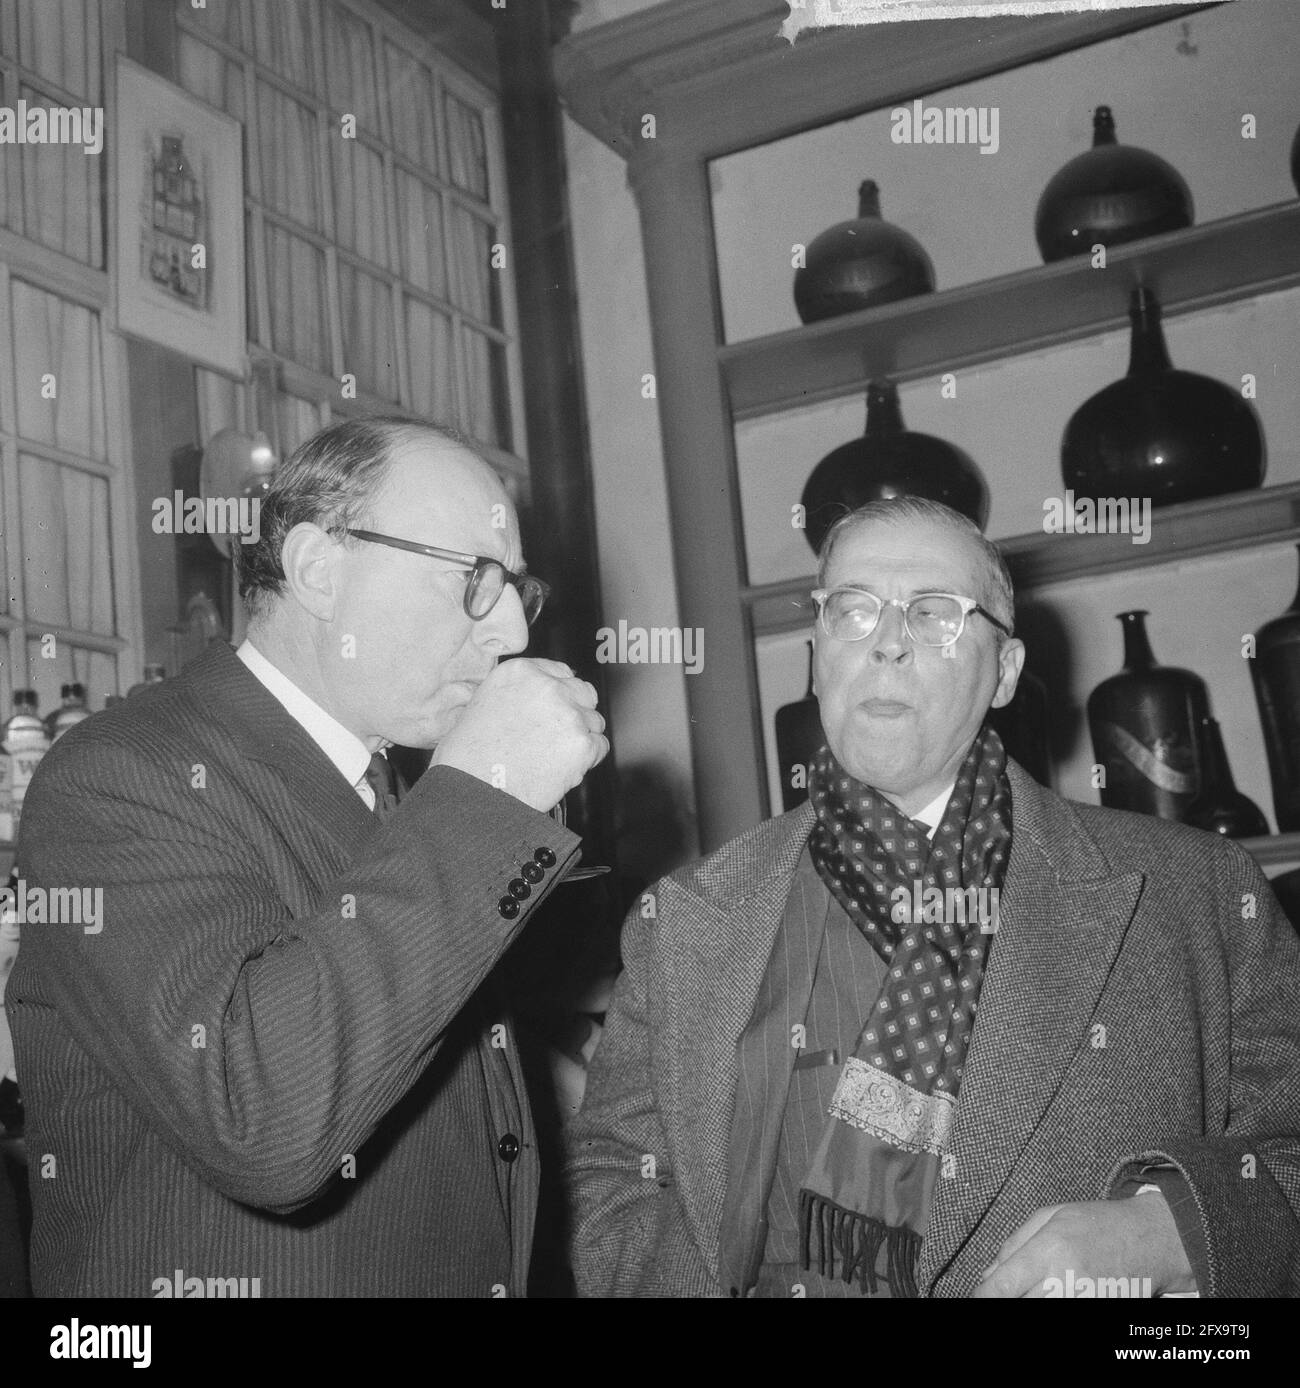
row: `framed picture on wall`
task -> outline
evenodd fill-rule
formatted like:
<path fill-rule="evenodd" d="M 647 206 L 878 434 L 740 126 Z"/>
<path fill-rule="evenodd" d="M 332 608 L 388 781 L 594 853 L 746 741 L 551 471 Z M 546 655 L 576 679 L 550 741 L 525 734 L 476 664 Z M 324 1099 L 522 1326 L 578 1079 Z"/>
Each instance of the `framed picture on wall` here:
<path fill-rule="evenodd" d="M 117 65 L 116 214 L 115 279 L 118 330 L 167 347 L 202 365 L 242 380 L 246 374 L 242 143 L 240 123 L 119 54 Z"/>

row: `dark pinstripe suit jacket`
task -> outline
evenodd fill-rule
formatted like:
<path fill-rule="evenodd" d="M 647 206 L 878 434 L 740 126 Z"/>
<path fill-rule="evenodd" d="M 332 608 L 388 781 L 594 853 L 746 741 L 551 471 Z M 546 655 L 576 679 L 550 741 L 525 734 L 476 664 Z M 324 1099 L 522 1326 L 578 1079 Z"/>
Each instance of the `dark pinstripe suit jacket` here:
<path fill-rule="evenodd" d="M 967 1296 L 1001 1244 L 1036 1208 L 1105 1197 L 1149 1160 L 1180 1169 L 1200 1211 L 1209 1269 L 1207 1295 L 1294 1296 L 1300 1293 L 1300 944 L 1252 859 L 1239 847 L 1177 824 L 1074 804 L 1041 788 L 1012 762 L 1013 846 L 952 1134 L 953 1179 L 940 1180 L 920 1265 L 922 1295 Z M 755 1229 L 722 1227 L 740 1037 L 749 1021 L 813 814 L 806 806 L 765 823 L 656 885 L 653 916 L 634 908 L 624 929 L 624 967 L 569 1144 L 575 1267 L 585 1295 L 726 1296 L 755 1262 Z M 773 1072 L 774 1102 L 782 1106 L 795 1051 L 786 1044 L 784 1067 Z"/>
<path fill-rule="evenodd" d="M 33 1274 L 38 1295 L 148 1295 L 158 1277 L 259 1277 L 261 1295 L 410 1295 L 523 1293 L 536 1203 L 536 1149 L 513 1038 L 486 976 L 578 847 L 577 837 L 505 794 L 447 767 L 427 772 L 390 818 L 379 822 L 302 728 L 225 645 L 211 647 L 179 677 L 69 731 L 44 759 L 26 800 L 18 858 L 28 885 L 103 887 L 105 923 L 98 935 L 63 925 L 27 926 L 6 996 L 28 1110 L 34 1208 Z M 513 923 L 496 910 L 507 882 L 545 845 L 557 859 Z M 509 1131 L 522 1147 L 513 1163 L 498 1156 L 498 1139 Z"/>

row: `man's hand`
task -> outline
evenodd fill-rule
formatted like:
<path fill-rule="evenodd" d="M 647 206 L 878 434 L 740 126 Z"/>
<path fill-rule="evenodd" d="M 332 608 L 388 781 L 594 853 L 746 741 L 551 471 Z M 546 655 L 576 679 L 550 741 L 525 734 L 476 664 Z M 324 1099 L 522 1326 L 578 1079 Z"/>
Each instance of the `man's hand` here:
<path fill-rule="evenodd" d="M 1151 1278 L 1151 1295 L 1196 1290 L 1196 1281 L 1163 1193 L 1150 1192 L 1129 1198 L 1070 1204 L 1039 1209 L 1003 1243 L 991 1268 L 985 1271 L 973 1297 L 1045 1297 L 1045 1280 L 1056 1277 L 1064 1288 L 1069 1270 L 1076 1284 L 1080 1278 Z"/>
<path fill-rule="evenodd" d="M 596 709 L 597 695 L 592 685 L 577 678 L 567 665 L 545 659 L 515 658 L 495 666 L 476 689 L 455 726 L 440 742 L 429 764 L 455 767 L 503 790 L 537 810 L 548 813 L 609 751 L 604 719 Z"/>

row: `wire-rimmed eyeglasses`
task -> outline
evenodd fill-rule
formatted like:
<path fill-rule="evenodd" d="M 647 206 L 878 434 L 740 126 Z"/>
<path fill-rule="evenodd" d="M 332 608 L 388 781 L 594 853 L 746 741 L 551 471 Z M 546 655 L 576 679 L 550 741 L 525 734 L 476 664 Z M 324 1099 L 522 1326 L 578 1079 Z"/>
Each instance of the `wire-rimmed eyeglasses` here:
<path fill-rule="evenodd" d="M 367 530 L 348 527 L 345 532 L 354 538 L 456 563 L 472 570 L 463 597 L 464 612 L 474 621 L 482 620 L 492 611 L 508 583 L 518 591 L 526 623 L 531 626 L 539 615 L 550 591 L 549 584 L 529 574 L 513 572 L 495 558 L 448 550 Z"/>
<path fill-rule="evenodd" d="M 834 588 L 814 590 L 811 595 L 818 608 L 819 621 L 826 634 L 836 640 L 850 642 L 864 639 L 876 629 L 885 604 L 901 608 L 905 633 L 917 644 L 939 648 L 952 645 L 961 637 L 969 613 L 976 612 L 1009 637 L 1011 629 L 972 598 L 950 593 L 922 593 L 907 599 L 881 599 L 866 589 L 851 584 Z"/>

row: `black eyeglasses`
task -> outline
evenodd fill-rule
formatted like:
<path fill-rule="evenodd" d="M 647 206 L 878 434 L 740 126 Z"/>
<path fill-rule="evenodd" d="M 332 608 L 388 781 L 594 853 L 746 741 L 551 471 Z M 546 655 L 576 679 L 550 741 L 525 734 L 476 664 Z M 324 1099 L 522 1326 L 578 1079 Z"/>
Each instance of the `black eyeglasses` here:
<path fill-rule="evenodd" d="M 822 627 L 832 639 L 849 642 L 865 639 L 876 628 L 885 604 L 901 608 L 905 631 L 916 644 L 939 648 L 953 645 L 961 637 L 968 615 L 978 613 L 1009 637 L 1012 633 L 1007 626 L 973 599 L 961 595 L 942 593 L 921 594 L 906 600 L 896 598 L 883 601 L 868 590 L 852 584 L 826 590 L 815 590 L 811 595 L 818 607 Z"/>
<path fill-rule="evenodd" d="M 463 604 L 466 614 L 474 621 L 482 620 L 492 611 L 508 583 L 518 591 L 526 622 L 530 626 L 535 622 L 550 591 L 549 585 L 530 574 L 513 572 L 495 558 L 447 550 L 366 530 L 349 528 L 345 532 L 358 539 L 461 564 L 472 571 L 464 593 Z"/>

